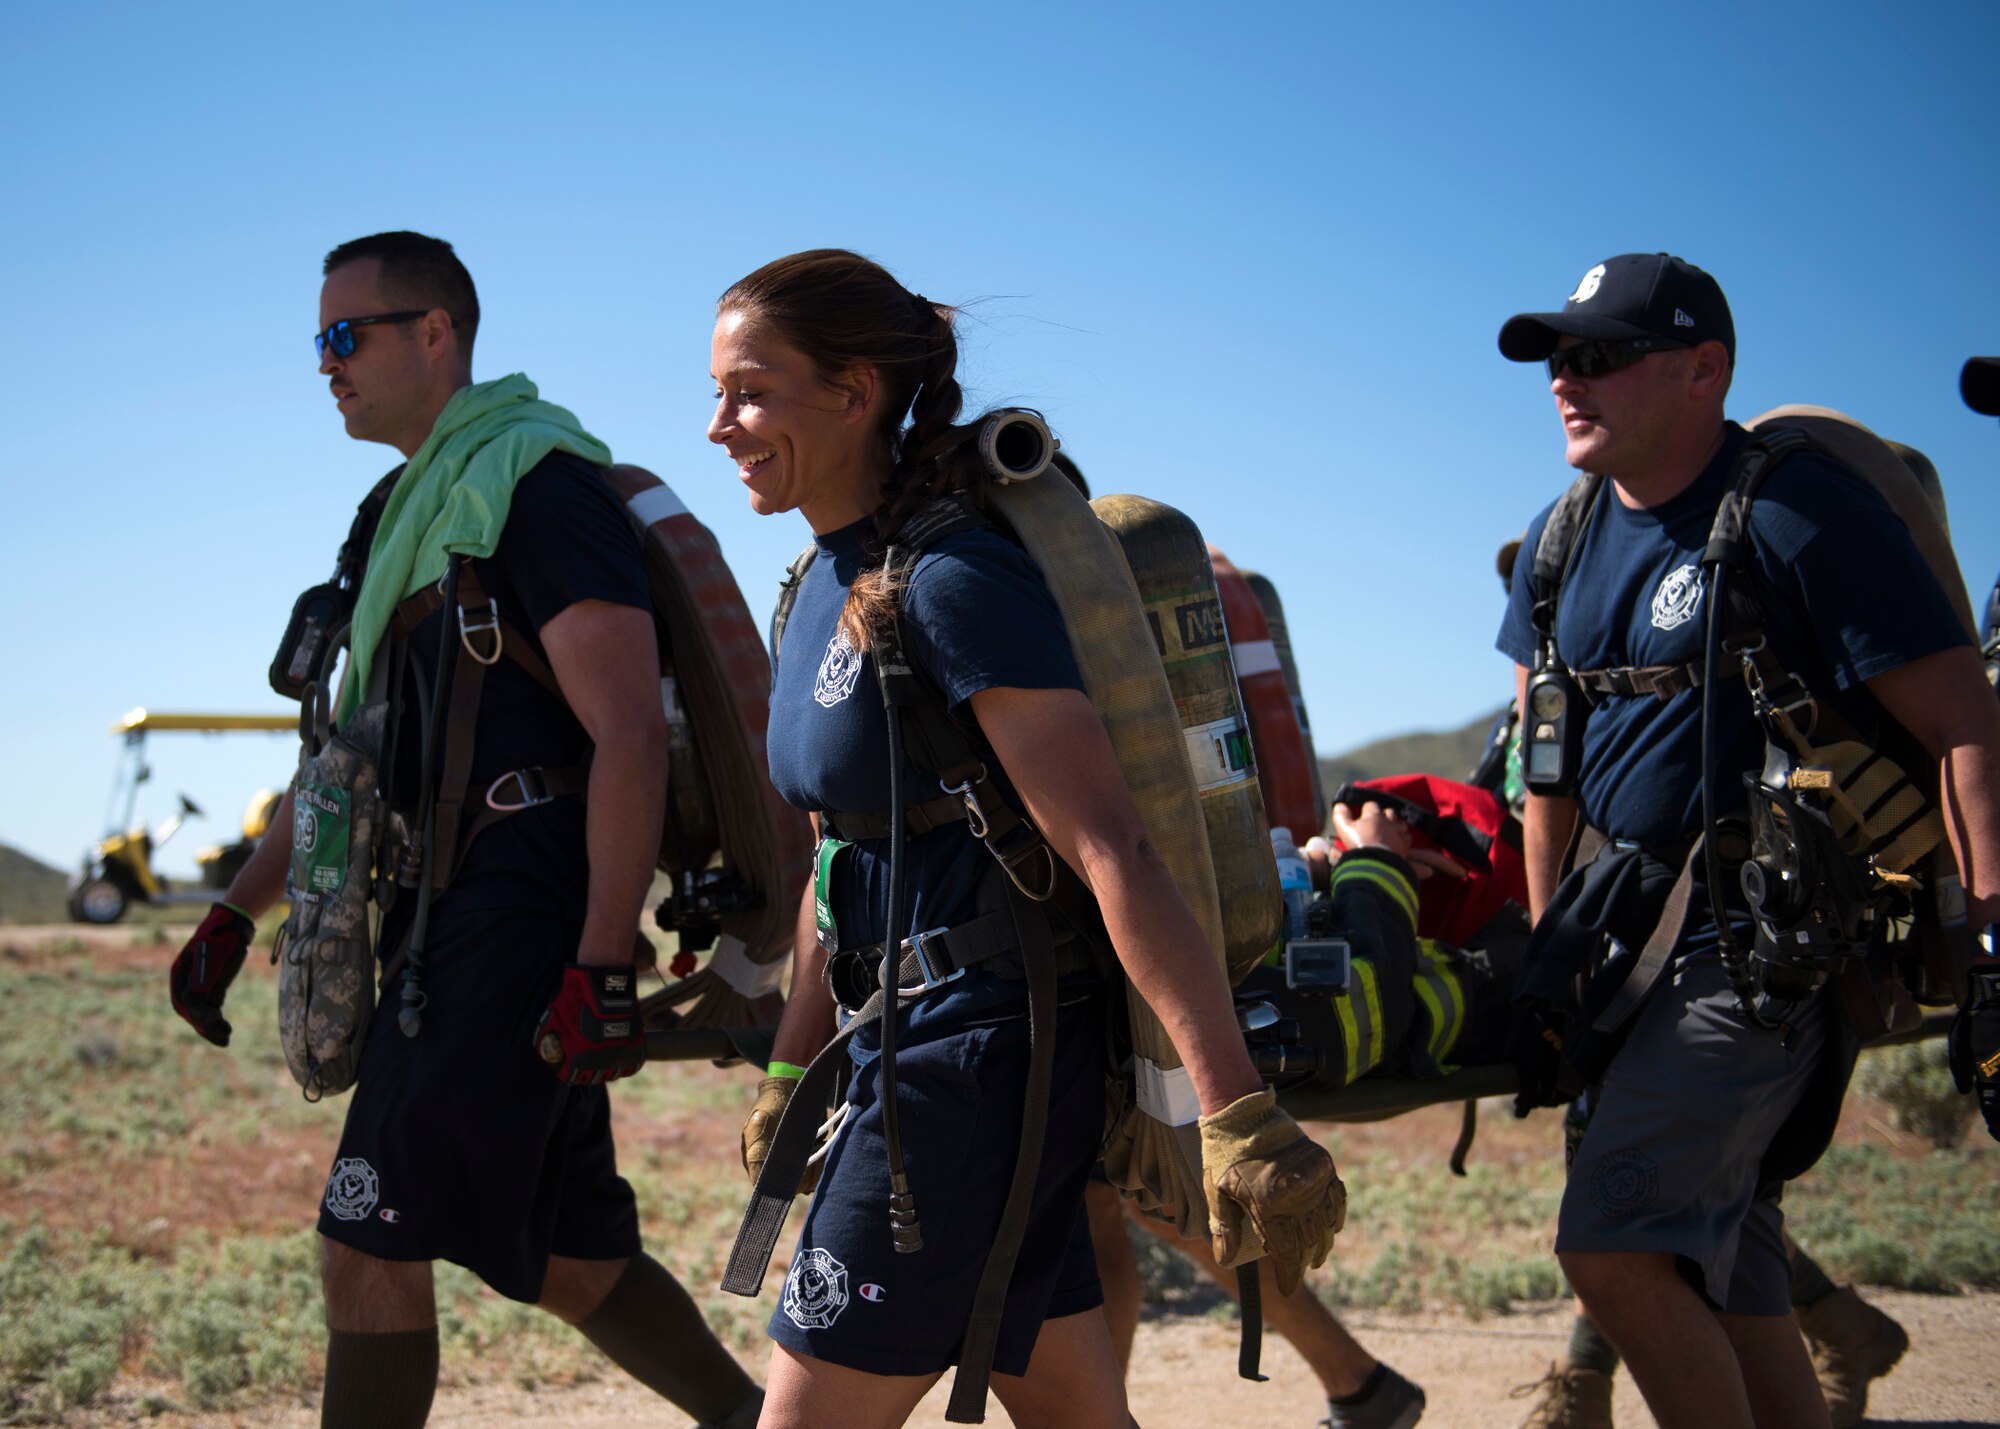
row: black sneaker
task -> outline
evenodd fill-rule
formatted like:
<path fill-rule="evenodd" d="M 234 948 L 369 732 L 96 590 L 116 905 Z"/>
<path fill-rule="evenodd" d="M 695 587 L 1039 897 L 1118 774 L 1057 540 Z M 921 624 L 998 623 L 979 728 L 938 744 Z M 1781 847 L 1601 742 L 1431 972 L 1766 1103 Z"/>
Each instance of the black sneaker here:
<path fill-rule="evenodd" d="M 1329 1417 L 1321 1422 L 1320 1429 L 1410 1429 L 1420 1421 L 1426 1402 L 1423 1390 L 1384 1364 L 1382 1379 L 1367 1399 L 1359 1403 L 1342 1405 L 1329 1402 Z"/>

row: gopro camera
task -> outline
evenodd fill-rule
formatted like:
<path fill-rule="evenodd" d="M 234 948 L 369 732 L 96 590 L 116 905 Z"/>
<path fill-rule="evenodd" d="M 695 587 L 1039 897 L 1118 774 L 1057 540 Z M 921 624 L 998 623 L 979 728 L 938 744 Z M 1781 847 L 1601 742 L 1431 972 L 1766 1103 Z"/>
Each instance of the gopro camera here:
<path fill-rule="evenodd" d="M 1348 995 L 1351 978 L 1351 955 L 1348 940 L 1336 938 L 1309 938 L 1289 941 L 1285 946 L 1284 963 L 1286 983 L 1289 988 L 1340 996 Z"/>
<path fill-rule="evenodd" d="M 1580 758 L 1585 711 L 1579 689 L 1565 668 L 1537 670 L 1528 680 L 1522 715 L 1522 763 L 1524 782 L 1531 793 L 1541 796 L 1567 796 L 1573 792 Z"/>

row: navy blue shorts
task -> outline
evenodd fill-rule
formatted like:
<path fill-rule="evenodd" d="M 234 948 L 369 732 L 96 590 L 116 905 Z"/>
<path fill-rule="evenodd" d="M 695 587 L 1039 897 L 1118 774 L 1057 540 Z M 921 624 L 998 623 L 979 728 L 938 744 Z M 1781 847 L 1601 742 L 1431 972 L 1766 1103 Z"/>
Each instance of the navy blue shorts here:
<path fill-rule="evenodd" d="M 577 945 L 580 927 L 566 918 L 529 911 L 454 912 L 444 903 L 432 917 L 423 986 L 429 1000 L 417 1038 L 400 1034 L 394 985 L 378 1007 L 363 1049 L 358 1079 L 319 1217 L 320 1234 L 366 1254 L 393 1261 L 447 1260 L 467 1267 L 503 1296 L 531 1303 L 539 1298 L 550 1253 L 581 1259 L 619 1259 L 640 1250 L 633 1190 L 616 1172 L 608 1093 L 603 1086 L 571 1087 L 559 1081 L 533 1051 L 532 1032 Z"/>
<path fill-rule="evenodd" d="M 1680 1258 L 1684 1274 L 1713 1307 L 1732 1314 L 1777 1317 L 1792 1313 L 1778 1186 L 1764 1183 L 1762 1162 L 1776 1135 L 1810 1088 L 1829 1043 L 1829 995 L 1819 994 L 1795 1019 L 1790 1047 L 1777 1031 L 1753 1027 L 1743 1019 L 1719 958 L 1707 954 L 1686 960 L 1646 1001 L 1624 1045 L 1607 1068 L 1572 1161 L 1559 1211 L 1556 1251 L 1670 1253 Z"/>
<path fill-rule="evenodd" d="M 857 1069 L 849 1095 L 851 1108 L 830 1152 L 768 1332 L 794 1353 L 881 1375 L 936 1374 L 955 1363 L 1016 1160 L 1028 1063 L 1027 1019 L 1024 1011 L 916 1033 L 917 1041 L 897 1047 L 898 1108 L 903 1151 L 923 1239 L 921 1251 L 899 1255 L 890 1242 L 886 1147 L 882 1139 L 877 1060 Z M 1009 1288 L 994 1362 L 999 1373 L 1023 1375 L 1044 1321 L 1087 1311 L 1104 1303 L 1082 1198 L 1104 1136 L 1103 993 L 1096 989 L 1060 1008 L 1048 1132 L 1026 1232 Z"/>

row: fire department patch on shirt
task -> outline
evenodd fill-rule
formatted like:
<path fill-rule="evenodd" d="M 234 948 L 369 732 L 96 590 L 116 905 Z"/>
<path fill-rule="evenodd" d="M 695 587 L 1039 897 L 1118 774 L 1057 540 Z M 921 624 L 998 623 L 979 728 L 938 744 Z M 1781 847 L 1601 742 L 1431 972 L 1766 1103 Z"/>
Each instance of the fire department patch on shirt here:
<path fill-rule="evenodd" d="M 801 1330 L 830 1329 L 848 1303 L 847 1272 L 844 1265 L 823 1248 L 814 1247 L 801 1250 L 794 1259 L 788 1274 L 781 1302 L 781 1309 Z"/>
<path fill-rule="evenodd" d="M 837 629 L 827 646 L 815 681 L 814 698 L 822 707 L 830 708 L 848 698 L 854 690 L 861 666 L 862 654 L 854 648 L 845 629 Z"/>
<path fill-rule="evenodd" d="M 1682 565 L 1663 578 L 1653 598 L 1651 606 L 1651 625 L 1663 631 L 1674 630 L 1694 618 L 1703 591 L 1703 576 L 1700 566 L 1691 563 Z"/>

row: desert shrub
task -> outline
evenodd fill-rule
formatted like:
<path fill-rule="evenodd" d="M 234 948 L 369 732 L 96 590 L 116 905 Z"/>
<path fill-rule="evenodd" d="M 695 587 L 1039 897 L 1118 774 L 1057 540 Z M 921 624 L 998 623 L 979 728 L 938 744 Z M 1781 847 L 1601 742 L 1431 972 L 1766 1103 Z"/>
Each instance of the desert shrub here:
<path fill-rule="evenodd" d="M 64 1264 L 39 1222 L 20 1228 L 0 1222 L 0 1340 L 0 1421 L 33 1423 L 54 1421 L 67 1411 L 89 1405 L 109 1386 L 117 1372 L 121 1350 L 138 1314 L 130 1268 L 100 1250 L 82 1265 Z"/>
<path fill-rule="evenodd" d="M 1940 1150 L 1960 1146 L 1975 1114 L 1971 1099 L 1958 1093 L 1946 1065 L 1944 1042 L 1931 1041 L 1874 1049 L 1864 1054 L 1858 1065 L 1854 1081 L 1855 1091 L 1889 1107 L 1894 1124 L 1904 1131 L 1924 1137 Z"/>

